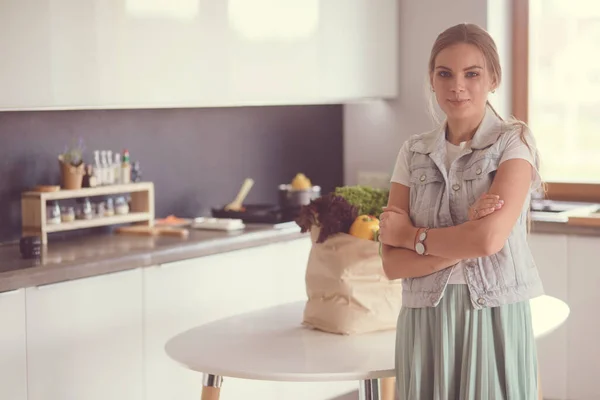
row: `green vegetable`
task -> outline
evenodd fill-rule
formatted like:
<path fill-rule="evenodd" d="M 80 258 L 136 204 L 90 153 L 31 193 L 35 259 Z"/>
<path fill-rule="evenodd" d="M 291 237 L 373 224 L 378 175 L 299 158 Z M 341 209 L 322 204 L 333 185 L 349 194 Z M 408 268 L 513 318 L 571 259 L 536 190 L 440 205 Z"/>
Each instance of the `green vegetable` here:
<path fill-rule="evenodd" d="M 378 218 L 383 211 L 383 207 L 387 205 L 389 194 L 389 190 L 378 189 L 367 186 L 356 185 L 354 186 L 348 186 L 336 187 L 334 194 L 341 196 L 352 205 L 358 207 L 358 215 L 370 215 Z"/>

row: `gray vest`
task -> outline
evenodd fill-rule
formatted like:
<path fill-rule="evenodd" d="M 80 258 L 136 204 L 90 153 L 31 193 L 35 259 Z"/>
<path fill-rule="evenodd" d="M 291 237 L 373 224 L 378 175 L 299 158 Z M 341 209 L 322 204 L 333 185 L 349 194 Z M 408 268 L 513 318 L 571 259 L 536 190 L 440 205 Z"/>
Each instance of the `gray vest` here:
<path fill-rule="evenodd" d="M 437 130 L 413 136 L 409 139 L 410 157 L 410 216 L 415 226 L 436 228 L 454 226 L 468 221 L 468 210 L 478 197 L 489 190 L 506 144 L 503 136 L 521 128 L 503 121 L 488 107 L 484 118 L 473 138 L 470 149 L 466 147 L 447 171 L 445 165 L 446 152 L 445 133 L 445 123 Z M 527 218 L 529 206 L 529 195 L 521 213 L 504 246 L 498 253 L 485 257 L 465 259 L 465 275 L 473 307 L 478 309 L 523 301 L 543 294 L 543 287 L 527 241 Z M 403 305 L 410 308 L 435 306 L 439 303 L 454 267 L 450 267 L 430 275 L 403 280 Z"/>

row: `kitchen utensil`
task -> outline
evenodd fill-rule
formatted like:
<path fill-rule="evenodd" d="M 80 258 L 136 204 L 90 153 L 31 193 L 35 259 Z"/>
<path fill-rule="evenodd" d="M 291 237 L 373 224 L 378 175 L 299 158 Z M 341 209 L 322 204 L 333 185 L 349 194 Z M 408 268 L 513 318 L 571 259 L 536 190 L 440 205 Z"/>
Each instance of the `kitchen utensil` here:
<path fill-rule="evenodd" d="M 263 223 L 272 224 L 284 222 L 284 216 L 281 209 L 275 205 L 269 204 L 246 204 L 241 211 L 229 211 L 222 209 L 212 209 L 212 216 L 215 218 L 227 218 L 240 219 L 245 223 Z"/>
<path fill-rule="evenodd" d="M 224 210 L 229 211 L 240 211 L 242 208 L 243 202 L 252 187 L 254 183 L 254 180 L 250 178 L 246 178 L 236 197 L 234 201 L 228 204 L 224 208 Z"/>
<path fill-rule="evenodd" d="M 307 189 L 293 189 L 291 184 L 283 184 L 279 186 L 278 196 L 279 202 L 279 206 L 283 208 L 295 208 L 310 204 L 311 200 L 318 198 L 321 194 L 321 190 L 320 186 L 313 186 Z"/>

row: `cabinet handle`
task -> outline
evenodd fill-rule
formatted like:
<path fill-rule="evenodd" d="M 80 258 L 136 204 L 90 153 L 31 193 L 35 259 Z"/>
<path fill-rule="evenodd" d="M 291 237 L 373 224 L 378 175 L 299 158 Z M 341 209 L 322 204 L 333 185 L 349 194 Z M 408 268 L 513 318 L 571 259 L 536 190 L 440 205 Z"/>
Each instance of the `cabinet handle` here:
<path fill-rule="evenodd" d="M 3 297 L 19 293 L 23 291 L 24 289 L 20 288 L 22 289 L 16 289 L 3 292 L 0 292 L 0 297 Z"/>
<path fill-rule="evenodd" d="M 70 282 L 68 281 L 60 281 L 60 282 L 45 284 L 35 286 L 35 289 L 40 290 L 50 289 L 51 288 L 59 285 L 63 283 Z"/>

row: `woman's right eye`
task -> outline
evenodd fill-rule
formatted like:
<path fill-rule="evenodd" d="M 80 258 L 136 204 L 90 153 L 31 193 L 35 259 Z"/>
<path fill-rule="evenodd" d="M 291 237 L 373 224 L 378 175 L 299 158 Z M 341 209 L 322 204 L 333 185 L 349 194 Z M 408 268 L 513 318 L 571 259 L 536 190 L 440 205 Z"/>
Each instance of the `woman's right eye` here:
<path fill-rule="evenodd" d="M 448 71 L 439 71 L 438 75 L 441 77 L 450 77 L 450 72 Z"/>

